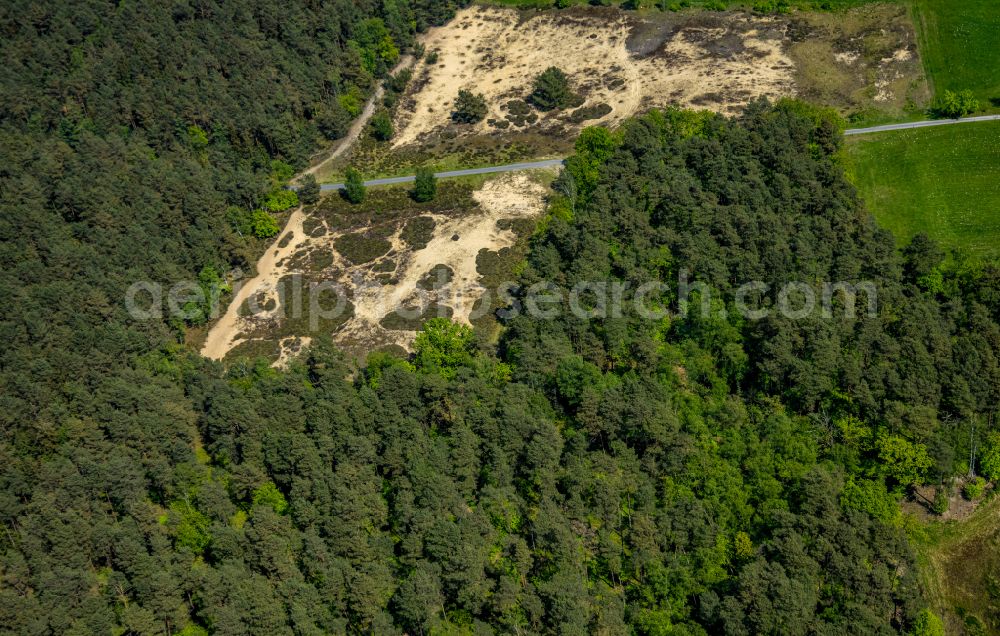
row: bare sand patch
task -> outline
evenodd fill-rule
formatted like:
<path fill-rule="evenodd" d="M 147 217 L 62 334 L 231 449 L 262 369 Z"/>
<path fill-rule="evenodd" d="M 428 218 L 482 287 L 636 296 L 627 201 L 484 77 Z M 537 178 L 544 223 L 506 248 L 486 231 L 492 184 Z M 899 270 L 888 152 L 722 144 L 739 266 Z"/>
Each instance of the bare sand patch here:
<path fill-rule="evenodd" d="M 788 31 L 790 42 L 787 48 L 796 65 L 796 83 L 800 96 L 808 100 L 837 107 L 846 114 L 858 113 L 865 115 L 875 110 L 894 115 L 907 111 L 918 110 L 930 101 L 930 93 L 918 52 L 915 30 L 906 7 L 898 4 L 882 3 L 862 6 L 848 11 L 832 13 L 797 13 L 789 19 Z"/>
<path fill-rule="evenodd" d="M 397 113 L 395 147 L 416 143 L 425 135 L 449 126 L 451 107 L 461 88 L 484 94 L 490 110 L 485 121 L 462 127 L 462 134 L 481 134 L 497 129 L 494 122 L 508 122 L 508 102 L 524 98 L 530 92 L 533 79 L 548 66 L 557 66 L 567 73 L 576 90 L 584 97 L 583 109 L 606 105 L 611 111 L 585 122 L 571 122 L 564 111 L 541 112 L 529 126 L 574 131 L 589 123 L 615 124 L 649 107 L 673 104 L 736 112 L 749 100 L 761 96 L 775 96 L 794 94 L 794 64 L 784 49 L 784 33 L 778 20 L 741 14 L 709 19 L 706 24 L 692 23 L 674 32 L 666 32 L 650 54 L 642 55 L 629 51 L 628 40 L 638 21 L 632 14 L 616 10 L 548 12 L 527 16 L 513 9 L 476 6 L 462 10 L 450 24 L 430 30 L 423 41 L 428 51 L 437 51 L 437 64 L 418 63 L 411 89 Z"/>
<path fill-rule="evenodd" d="M 276 298 L 276 284 L 287 273 L 287 269 L 282 263 L 310 240 L 303 230 L 304 212 L 300 206 L 292 212 L 284 229 L 276 238 L 274 243 L 260 258 L 257 264 L 257 275 L 249 281 L 236 283 L 234 296 L 225 312 L 211 328 L 201 349 L 201 355 L 213 359 L 222 359 L 231 350 L 246 340 L 239 337 L 242 330 L 244 318 L 240 316 L 240 308 L 255 295 L 262 294 L 268 298 Z"/>
<path fill-rule="evenodd" d="M 580 127 L 597 124 L 611 126 L 651 108 L 672 105 L 736 114 L 753 98 L 792 96 L 833 107 L 855 124 L 919 113 L 931 97 L 917 48 L 915 30 L 905 5 L 876 3 L 836 12 L 795 11 L 791 14 L 765 17 L 737 11 L 630 12 L 610 7 L 578 7 L 540 12 L 477 6 L 460 11 L 454 21 L 425 33 L 421 41 L 437 60 L 429 65 L 426 56 L 415 64 L 413 78 L 393 111 L 396 137 L 386 144 L 362 136 L 349 156 L 326 164 L 320 176 L 336 182 L 349 164 L 369 175 L 402 175 L 421 165 L 469 167 L 568 155 Z M 573 90 L 583 99 L 581 105 L 543 113 L 526 102 L 536 75 L 552 64 L 567 70 Z M 455 123 L 449 117 L 460 89 L 485 94 L 488 114 L 477 124 Z"/>
<path fill-rule="evenodd" d="M 371 347 L 393 344 L 409 349 L 416 330 L 386 328 L 384 321 L 401 308 L 416 308 L 410 314 L 415 317 L 434 307 L 448 308 L 452 320 L 469 324 L 476 304 L 486 290 L 480 283 L 476 259 L 482 249 L 496 251 L 514 244 L 517 236 L 508 229 L 501 229 L 498 224 L 501 220 L 538 217 L 543 211 L 546 188 L 524 172 L 504 174 L 486 181 L 472 196 L 480 207 L 475 213 L 457 217 L 431 214 L 435 224 L 433 236 L 422 250 L 408 251 L 401 247 L 398 230 L 393 239 L 394 249 L 382 259 L 398 260 L 392 281 L 387 284 L 380 283 L 372 273 L 379 267 L 353 267 L 346 270 L 339 282 L 353 289 L 354 316 L 334 335 L 334 341 L 347 345 L 364 342 Z M 441 266 L 451 271 L 450 280 L 438 289 L 422 289 L 419 283 Z"/>
<path fill-rule="evenodd" d="M 287 367 L 288 363 L 311 344 L 312 338 L 307 336 L 297 337 L 299 336 L 292 336 L 283 338 L 279 341 L 280 353 L 277 360 L 272 363 L 272 367 L 281 368 Z"/>
<path fill-rule="evenodd" d="M 239 348 L 278 354 L 273 364 L 283 366 L 316 336 L 305 328 L 308 320 L 300 318 L 293 325 L 287 321 L 298 309 L 287 306 L 298 301 L 300 307 L 309 307 L 308 283 L 331 280 L 345 292 L 350 309 L 331 331 L 335 342 L 358 355 L 391 345 L 409 350 L 421 320 L 439 313 L 468 324 L 475 316 L 475 307 L 485 291 L 476 262 L 481 250 L 498 251 L 515 244 L 518 236 L 501 221 L 536 218 L 543 212 L 546 190 L 538 175 L 550 171 L 507 173 L 486 179 L 471 195 L 469 207 L 404 215 L 383 211 L 378 215 L 388 220 L 340 228 L 298 209 L 293 214 L 286 228 L 258 263 L 258 275 L 240 286 L 223 316 L 211 329 L 200 353 L 209 358 L 222 359 Z M 390 247 L 383 253 L 358 257 L 364 262 L 354 262 L 336 245 L 346 236 L 360 237 L 375 233 Z M 408 223 L 419 217 L 433 220 L 433 229 L 421 245 L 411 246 L 404 237 Z M 303 290 L 295 301 L 294 293 L 281 287 L 295 282 Z M 432 283 L 445 271 L 447 280 Z"/>
<path fill-rule="evenodd" d="M 429 30 L 422 40 L 427 50 L 437 53 L 434 65 L 423 59 L 414 66 L 414 79 L 396 111 L 394 149 L 426 146 L 443 139 L 467 139 L 540 133 L 559 139 L 572 139 L 582 126 L 597 124 L 612 126 L 649 108 L 676 105 L 733 114 L 758 97 L 799 96 L 838 108 L 845 114 L 873 108 L 894 113 L 924 105 L 929 97 L 917 48 L 914 28 L 905 7 L 891 4 L 875 4 L 838 12 L 800 12 L 779 16 L 760 16 L 744 12 L 690 12 L 638 14 L 613 8 L 583 8 L 529 13 L 501 7 L 473 6 L 460 11 L 449 24 Z M 565 70 L 574 89 L 584 100 L 580 107 L 546 112 L 524 108 L 535 77 L 550 65 Z M 485 119 L 477 124 L 454 124 L 450 119 L 452 106 L 462 88 L 485 95 L 489 111 Z"/>

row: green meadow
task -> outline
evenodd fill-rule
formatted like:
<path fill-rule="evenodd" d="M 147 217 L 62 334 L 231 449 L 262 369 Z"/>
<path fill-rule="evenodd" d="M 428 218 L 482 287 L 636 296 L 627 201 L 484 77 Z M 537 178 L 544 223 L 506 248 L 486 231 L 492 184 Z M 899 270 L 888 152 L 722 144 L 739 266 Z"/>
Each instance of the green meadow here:
<path fill-rule="evenodd" d="M 893 232 L 902 244 L 918 232 L 925 232 L 948 248 L 959 248 L 974 256 L 1000 256 L 1000 122 L 973 123 L 881 133 L 849 138 L 845 154 L 848 173 L 878 221 Z"/>
<path fill-rule="evenodd" d="M 970 89 L 975 93 L 984 108 L 997 109 L 1000 105 L 1000 4 L 995 0 L 913 0 L 913 13 L 921 40 L 921 51 L 925 67 L 936 91 Z"/>

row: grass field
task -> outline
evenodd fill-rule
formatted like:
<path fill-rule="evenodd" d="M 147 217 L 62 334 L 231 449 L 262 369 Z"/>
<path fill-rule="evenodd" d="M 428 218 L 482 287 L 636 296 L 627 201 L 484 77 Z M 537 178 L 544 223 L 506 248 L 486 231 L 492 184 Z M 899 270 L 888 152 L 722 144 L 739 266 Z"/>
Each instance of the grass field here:
<path fill-rule="evenodd" d="M 847 143 L 846 161 L 849 175 L 880 224 L 892 231 L 903 244 L 916 233 L 925 232 L 948 248 L 959 248 L 975 257 L 1000 256 L 1000 122 L 982 122 L 948 126 L 889 132 L 850 138 Z"/>
<path fill-rule="evenodd" d="M 921 37 L 921 50 L 925 66 L 936 91 L 971 89 L 980 100 L 982 107 L 994 110 L 1000 107 L 1000 6 L 996 0 L 912 0 L 915 20 Z"/>

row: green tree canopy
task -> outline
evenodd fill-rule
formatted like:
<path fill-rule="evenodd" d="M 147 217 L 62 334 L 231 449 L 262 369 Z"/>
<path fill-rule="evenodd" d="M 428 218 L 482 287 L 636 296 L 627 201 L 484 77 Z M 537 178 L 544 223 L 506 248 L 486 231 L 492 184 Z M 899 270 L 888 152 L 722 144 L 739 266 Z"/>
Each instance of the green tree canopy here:
<path fill-rule="evenodd" d="M 541 110 L 551 110 L 571 106 L 577 98 L 571 90 L 568 77 L 562 70 L 556 67 L 549 67 L 534 79 L 532 91 L 529 97 L 529 101 Z"/>
<path fill-rule="evenodd" d="M 298 196 L 302 204 L 311 205 L 319 201 L 321 189 L 314 175 L 308 174 L 303 177 L 301 181 L 301 185 L 298 191 Z"/>
<path fill-rule="evenodd" d="M 252 234 L 258 238 L 263 239 L 271 238 L 280 232 L 280 227 L 274 217 L 264 210 L 253 210 L 250 226 Z"/>
<path fill-rule="evenodd" d="M 979 102 L 975 97 L 972 91 L 966 89 L 956 93 L 950 90 L 946 90 L 936 99 L 931 108 L 931 113 L 935 116 L 949 118 L 959 118 L 979 110 L 980 106 Z"/>
<path fill-rule="evenodd" d="M 415 359 L 420 369 L 437 372 L 446 377 L 454 377 L 458 367 L 471 363 L 474 338 L 472 330 L 467 326 L 456 323 L 446 318 L 434 318 L 427 321 L 417 336 L 414 343 Z"/>
<path fill-rule="evenodd" d="M 488 111 L 487 105 L 484 96 L 464 89 L 461 89 L 458 94 L 450 117 L 455 121 L 461 123 L 474 123 L 484 119 Z"/>
<path fill-rule="evenodd" d="M 437 191 L 437 179 L 432 168 L 421 167 L 417 169 L 412 195 L 413 199 L 419 202 L 428 202 L 435 198 Z"/>
<path fill-rule="evenodd" d="M 364 184 L 363 179 L 359 171 L 352 167 L 348 167 L 345 172 L 345 180 L 343 192 L 346 199 L 352 203 L 359 204 L 365 199 L 366 193 L 366 187 Z"/>
<path fill-rule="evenodd" d="M 299 200 L 295 191 L 281 187 L 270 192 L 265 198 L 263 204 L 265 209 L 272 212 L 281 212 L 299 205 Z"/>
<path fill-rule="evenodd" d="M 387 110 L 379 110 L 371 119 L 370 124 L 371 134 L 376 140 L 385 142 L 390 140 L 394 134 L 394 129 L 391 117 Z"/>

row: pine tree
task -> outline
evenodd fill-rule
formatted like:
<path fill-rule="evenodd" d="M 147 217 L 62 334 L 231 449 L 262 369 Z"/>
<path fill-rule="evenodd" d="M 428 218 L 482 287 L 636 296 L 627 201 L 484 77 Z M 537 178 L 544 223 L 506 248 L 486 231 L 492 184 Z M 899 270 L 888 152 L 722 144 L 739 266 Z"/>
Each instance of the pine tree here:
<path fill-rule="evenodd" d="M 454 121 L 461 123 L 474 123 L 482 120 L 486 115 L 488 111 L 487 105 L 484 96 L 467 90 L 460 90 L 451 116 Z"/>
<path fill-rule="evenodd" d="M 574 96 L 570 90 L 568 78 L 564 72 L 556 67 L 549 67 L 535 79 L 532 92 L 528 100 L 541 110 L 551 110 L 568 106 L 573 101 Z"/>

